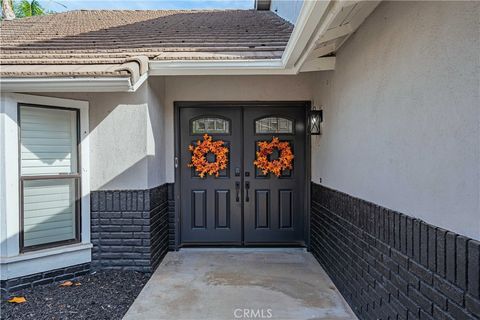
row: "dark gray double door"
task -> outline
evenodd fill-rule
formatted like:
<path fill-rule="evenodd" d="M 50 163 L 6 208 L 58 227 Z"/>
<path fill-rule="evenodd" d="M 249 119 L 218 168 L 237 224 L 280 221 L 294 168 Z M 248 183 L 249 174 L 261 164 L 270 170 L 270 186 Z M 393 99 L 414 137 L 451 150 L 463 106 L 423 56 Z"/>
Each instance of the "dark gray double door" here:
<path fill-rule="evenodd" d="M 180 238 L 183 245 L 250 245 L 273 244 L 304 244 L 305 191 L 305 108 L 284 106 L 280 107 L 256 106 L 241 107 L 229 106 L 214 107 L 181 107 L 179 112 L 180 116 L 180 165 L 181 193 L 180 208 L 181 230 Z M 229 149 L 229 160 L 227 169 L 221 171 L 218 177 L 210 176 L 200 178 L 193 168 L 187 167 L 191 160 L 191 153 L 187 147 L 201 139 L 206 132 L 215 140 L 223 140 Z M 276 136 L 282 141 L 289 141 L 294 154 L 293 169 L 283 171 L 280 177 L 270 174 L 265 175 L 254 166 L 259 141 L 269 141 Z M 214 160 L 214 156 L 209 154 L 206 158 L 210 161 Z M 274 153 L 271 158 L 276 159 L 279 155 Z"/>

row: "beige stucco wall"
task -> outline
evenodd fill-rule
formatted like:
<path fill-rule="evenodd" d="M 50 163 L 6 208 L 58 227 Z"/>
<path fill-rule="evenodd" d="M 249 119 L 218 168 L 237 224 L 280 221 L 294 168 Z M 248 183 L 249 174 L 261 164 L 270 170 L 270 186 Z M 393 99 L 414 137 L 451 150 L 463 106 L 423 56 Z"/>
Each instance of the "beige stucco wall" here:
<path fill-rule="evenodd" d="M 323 135 L 312 141 L 313 181 L 318 182 L 321 177 L 324 185 L 422 219 L 436 225 L 480 240 L 480 163 L 479 36 L 480 2 L 427 2 L 387 2 L 380 5 L 339 52 L 335 71 L 317 74 L 314 96 L 316 103 L 324 105 Z"/>
<path fill-rule="evenodd" d="M 166 77 L 165 82 L 165 127 L 166 181 L 170 182 L 174 182 L 174 101 L 181 101 L 290 101 L 311 100 L 311 96 L 312 92 L 311 87 L 313 74 L 303 74 L 296 76 L 196 76 Z"/>

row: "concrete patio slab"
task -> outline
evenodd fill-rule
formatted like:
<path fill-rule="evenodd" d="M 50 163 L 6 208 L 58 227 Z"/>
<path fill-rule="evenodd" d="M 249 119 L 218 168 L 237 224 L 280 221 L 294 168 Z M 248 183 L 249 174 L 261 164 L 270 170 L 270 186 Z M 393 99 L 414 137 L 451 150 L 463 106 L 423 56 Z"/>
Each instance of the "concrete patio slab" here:
<path fill-rule="evenodd" d="M 151 319 L 177 319 L 181 320 L 200 319 L 214 320 L 219 319 L 327 319 L 335 320 L 346 319 L 357 319 L 325 272 L 311 254 L 302 249 L 183 249 L 178 252 L 169 252 L 165 258 L 128 311 L 124 320 Z"/>

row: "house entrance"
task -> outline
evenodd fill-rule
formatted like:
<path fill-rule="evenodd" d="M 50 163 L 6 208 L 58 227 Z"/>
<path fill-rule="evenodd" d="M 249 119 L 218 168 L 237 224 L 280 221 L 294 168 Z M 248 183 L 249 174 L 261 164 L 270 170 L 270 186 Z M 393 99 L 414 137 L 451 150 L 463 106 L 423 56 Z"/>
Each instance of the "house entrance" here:
<path fill-rule="evenodd" d="M 179 166 L 180 180 L 180 195 L 181 245 L 233 245 L 304 244 L 304 237 L 306 173 L 306 144 L 305 105 L 259 106 L 222 106 L 217 103 L 213 106 L 192 106 L 179 108 L 180 156 Z M 198 141 L 203 142 L 205 137 L 213 142 L 224 142 L 217 145 L 218 150 L 228 149 L 226 168 L 219 170 L 217 175 L 206 174 L 202 177 L 200 172 L 189 166 L 192 161 L 192 150 L 188 150 L 190 145 L 196 147 Z M 261 170 L 262 162 L 254 164 L 259 158 L 256 153 L 263 150 L 266 154 L 267 163 L 263 162 L 264 168 L 268 163 L 284 164 L 283 168 L 276 172 Z M 210 163 L 217 161 L 216 152 L 206 151 L 205 158 Z"/>

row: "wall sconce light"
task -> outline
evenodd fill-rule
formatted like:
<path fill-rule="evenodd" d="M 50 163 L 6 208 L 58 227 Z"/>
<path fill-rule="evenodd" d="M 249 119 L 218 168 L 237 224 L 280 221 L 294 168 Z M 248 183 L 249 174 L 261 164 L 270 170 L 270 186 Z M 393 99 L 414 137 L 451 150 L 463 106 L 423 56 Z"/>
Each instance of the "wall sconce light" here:
<path fill-rule="evenodd" d="M 321 134 L 320 127 L 321 122 L 323 122 L 323 110 L 317 110 L 316 107 L 312 107 L 314 108 L 310 110 L 309 123 L 309 131 L 311 135 L 319 135 Z"/>

